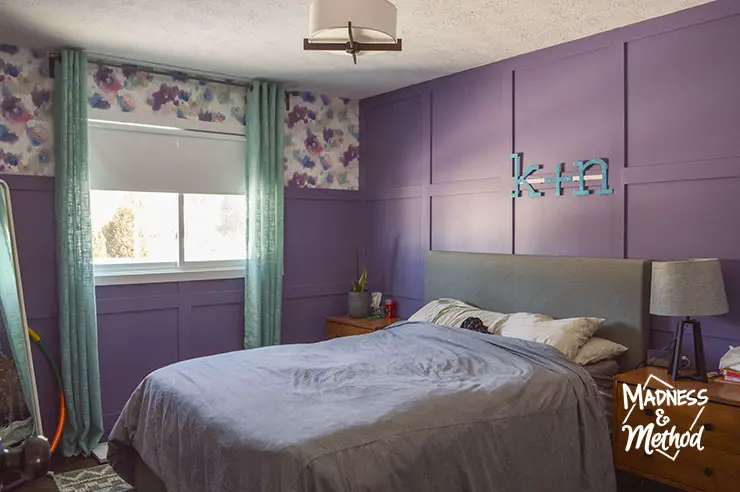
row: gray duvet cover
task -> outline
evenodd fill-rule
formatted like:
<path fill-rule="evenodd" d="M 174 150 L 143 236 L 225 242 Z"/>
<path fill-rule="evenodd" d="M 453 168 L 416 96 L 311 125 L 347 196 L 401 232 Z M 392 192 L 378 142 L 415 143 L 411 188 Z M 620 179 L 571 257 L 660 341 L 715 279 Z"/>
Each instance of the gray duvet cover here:
<path fill-rule="evenodd" d="M 612 492 L 616 489 L 607 424 L 595 385 L 583 369 L 566 361 L 556 350 L 540 344 L 431 324 L 404 322 L 374 334 L 337 339 L 315 344 L 278 346 L 224 354 L 175 364 L 151 373 L 132 394 L 110 436 L 112 466 L 125 479 L 132 481 L 136 452 L 171 492 L 427 492 L 482 491 Z"/>

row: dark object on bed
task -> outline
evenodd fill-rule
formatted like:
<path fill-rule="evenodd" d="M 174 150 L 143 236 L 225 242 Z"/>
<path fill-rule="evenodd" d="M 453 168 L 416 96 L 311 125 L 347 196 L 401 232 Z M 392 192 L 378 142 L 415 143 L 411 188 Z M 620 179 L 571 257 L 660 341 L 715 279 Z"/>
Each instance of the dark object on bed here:
<path fill-rule="evenodd" d="M 462 328 L 484 333 L 487 333 L 488 331 L 487 327 L 485 326 L 480 318 L 474 317 L 467 317 L 461 325 Z"/>

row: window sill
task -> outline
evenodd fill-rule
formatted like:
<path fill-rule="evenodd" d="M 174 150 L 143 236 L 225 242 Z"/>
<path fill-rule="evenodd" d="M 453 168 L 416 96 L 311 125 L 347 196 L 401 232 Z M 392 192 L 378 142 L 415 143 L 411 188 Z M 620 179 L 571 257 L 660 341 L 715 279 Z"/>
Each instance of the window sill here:
<path fill-rule="evenodd" d="M 215 280 L 239 278 L 244 278 L 245 272 L 243 267 L 231 268 L 226 268 L 195 269 L 181 270 L 177 269 L 157 270 L 131 271 L 121 272 L 95 272 L 95 286 L 123 285 L 178 282 L 206 280 Z"/>

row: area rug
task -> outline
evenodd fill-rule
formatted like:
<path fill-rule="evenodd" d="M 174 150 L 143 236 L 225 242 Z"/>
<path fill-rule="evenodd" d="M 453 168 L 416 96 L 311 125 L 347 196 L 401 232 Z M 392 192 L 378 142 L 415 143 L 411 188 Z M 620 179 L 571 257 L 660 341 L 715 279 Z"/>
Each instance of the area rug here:
<path fill-rule="evenodd" d="M 53 476 L 56 485 L 60 492 L 123 492 L 134 491 L 134 489 L 117 475 L 109 465 L 104 465 L 95 467 L 57 474 Z"/>

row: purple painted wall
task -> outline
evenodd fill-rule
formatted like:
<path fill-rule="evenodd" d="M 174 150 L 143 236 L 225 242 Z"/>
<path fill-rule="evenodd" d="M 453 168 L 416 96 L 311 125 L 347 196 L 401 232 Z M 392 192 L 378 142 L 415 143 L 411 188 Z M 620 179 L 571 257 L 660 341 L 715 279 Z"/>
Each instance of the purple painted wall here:
<path fill-rule="evenodd" d="M 148 373 L 173 362 L 243 348 L 243 280 L 228 280 L 97 287 L 97 298 L 102 399 L 106 432 L 110 430 L 131 392 Z M 283 341 L 287 343 L 313 342 L 324 338 L 325 316 L 346 312 L 346 286 L 354 273 L 354 238 L 362 244 L 364 231 L 360 220 L 365 206 L 361 192 L 285 188 L 285 256 Z M 18 245 L 29 323 L 41 336 L 54 354 L 58 354 L 54 200 L 54 178 L 11 175 L 1 175 L 11 188 Z M 52 374 L 39 354 L 35 353 L 40 402 L 47 433 L 53 432 L 58 409 L 57 394 Z"/>
<path fill-rule="evenodd" d="M 740 344 L 740 94 L 740 56 L 740 2 L 720 1 L 710 4 L 489 65 L 361 101 L 362 167 L 367 176 L 370 226 L 371 288 L 389 292 L 399 300 L 401 315 L 407 316 L 422 305 L 423 259 L 428 250 L 661 259 L 721 257 L 731 309 L 730 315 L 704 319 L 705 345 L 712 367 L 731 344 Z M 512 151 L 523 152 L 525 164 L 545 164 L 538 176 L 553 175 L 556 162 L 572 173 L 574 160 L 609 157 L 612 196 L 574 197 L 570 188 L 557 198 L 553 186 L 539 186 L 545 197 L 509 199 L 513 184 L 509 155 Z M 672 321 L 655 317 L 651 336 L 654 347 L 663 346 L 671 337 Z"/>

